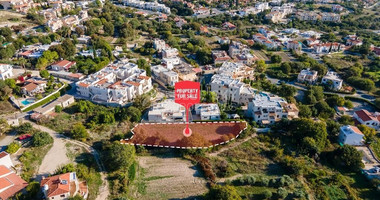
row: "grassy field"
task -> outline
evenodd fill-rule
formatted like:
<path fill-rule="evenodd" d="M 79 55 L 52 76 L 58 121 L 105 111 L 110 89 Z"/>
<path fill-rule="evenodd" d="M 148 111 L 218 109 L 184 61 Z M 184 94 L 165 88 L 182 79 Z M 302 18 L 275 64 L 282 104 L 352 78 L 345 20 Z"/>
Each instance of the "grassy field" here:
<path fill-rule="evenodd" d="M 43 159 L 52 146 L 51 143 L 50 145 L 39 147 L 34 147 L 26 149 L 20 157 L 19 159 L 23 165 L 21 178 L 22 177 L 24 180 L 28 181 L 32 178 L 33 178 L 38 169 L 41 164 Z"/>
<path fill-rule="evenodd" d="M 265 55 L 265 53 L 260 50 L 252 50 L 254 55 L 258 57 L 259 60 L 263 60 L 267 61 L 271 60 Z"/>
<path fill-rule="evenodd" d="M 0 15 L 0 27 L 18 25 L 23 24 L 27 26 L 34 26 L 37 24 L 32 23 L 30 20 L 26 19 L 26 16 L 21 14 L 9 11 L 1 10 Z"/>
<path fill-rule="evenodd" d="M 11 103 L 7 101 L 0 101 L 0 115 L 12 113 L 16 111 L 18 110 L 14 107 L 13 107 Z"/>

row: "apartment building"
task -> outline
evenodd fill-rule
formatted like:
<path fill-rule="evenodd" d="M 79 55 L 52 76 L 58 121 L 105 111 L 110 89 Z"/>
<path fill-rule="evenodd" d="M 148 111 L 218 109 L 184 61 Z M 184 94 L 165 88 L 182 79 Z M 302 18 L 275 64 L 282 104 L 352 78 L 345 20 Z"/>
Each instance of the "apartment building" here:
<path fill-rule="evenodd" d="M 326 22 L 339 22 L 340 20 L 340 15 L 335 13 L 322 13 L 321 16 L 321 21 Z"/>
<path fill-rule="evenodd" d="M 318 13 L 314 12 L 298 12 L 296 15 L 297 18 L 302 21 L 314 21 L 321 20 L 321 16 Z"/>
<path fill-rule="evenodd" d="M 181 121 L 185 121 L 186 119 L 186 111 L 185 107 L 181 105 L 176 103 L 172 99 L 168 99 L 164 101 L 156 104 L 152 106 L 152 107 L 148 113 L 148 121 L 151 122 L 168 122 Z"/>
<path fill-rule="evenodd" d="M 218 70 L 217 72 L 218 74 L 228 76 L 232 78 L 237 80 L 242 81 L 245 79 L 255 80 L 254 79 L 254 74 L 253 69 L 249 67 L 244 64 L 240 63 L 228 62 L 224 62 Z"/>
<path fill-rule="evenodd" d="M 268 93 L 260 92 L 262 93 L 255 94 L 251 101 L 248 104 L 247 115 L 251 118 L 258 123 L 265 124 L 272 124 L 276 122 L 281 120 L 282 118 L 286 118 L 291 119 L 298 118 L 299 111 L 295 104 L 288 103 L 282 98 L 272 94 Z"/>
<path fill-rule="evenodd" d="M 337 91 L 341 89 L 343 84 L 343 80 L 339 78 L 339 77 L 336 72 L 329 71 L 322 79 L 322 84 L 325 84 L 330 86 L 330 88 Z"/>
<path fill-rule="evenodd" d="M 309 69 L 304 69 L 298 74 L 297 81 L 302 83 L 305 82 L 306 82 L 310 84 L 314 84 L 317 80 L 318 76 L 318 72 L 317 71 L 311 70 L 308 68 Z"/>
<path fill-rule="evenodd" d="M 165 67 L 161 65 L 156 65 L 158 66 L 152 66 L 151 69 L 153 73 L 155 79 L 157 79 L 161 81 L 165 84 L 168 85 L 173 86 L 179 81 L 179 77 L 177 72 L 171 71 L 170 69 L 166 68 Z"/>
<path fill-rule="evenodd" d="M 220 110 L 217 104 L 209 103 L 211 104 L 198 104 L 194 105 L 195 114 L 199 116 L 201 120 L 219 120 L 221 119 L 220 114 Z"/>
<path fill-rule="evenodd" d="M 231 59 L 230 55 L 229 57 L 226 51 L 220 50 L 213 50 L 212 53 L 212 57 L 214 61 L 214 64 L 224 63 L 225 62 L 231 60 Z"/>
<path fill-rule="evenodd" d="M 151 78 L 146 76 L 145 70 L 139 69 L 136 64 L 120 61 L 120 62 L 112 64 L 99 71 L 95 73 L 90 75 L 85 79 L 76 83 L 77 89 L 77 94 L 92 101 L 103 103 L 113 103 L 123 105 L 132 100 L 137 96 L 141 95 L 151 90 L 152 88 Z"/>
<path fill-rule="evenodd" d="M 237 55 L 242 54 L 249 54 L 250 52 L 250 50 L 247 45 L 240 43 L 242 42 L 232 41 L 229 46 L 229 48 L 228 53 L 231 58 L 235 58 Z"/>
<path fill-rule="evenodd" d="M 12 77 L 13 75 L 13 69 L 12 65 L 6 64 L 0 64 L 0 80 L 4 80 Z"/>
<path fill-rule="evenodd" d="M 161 4 L 156 1 L 152 2 L 148 2 L 137 0 L 125 0 L 122 2 L 125 6 L 129 6 L 142 9 L 156 11 L 165 13 L 170 14 L 170 8 L 163 4 Z"/>
<path fill-rule="evenodd" d="M 178 55 L 178 50 L 175 48 L 167 47 L 169 48 L 166 48 L 162 49 L 162 58 L 170 58 L 177 57 Z"/>
<path fill-rule="evenodd" d="M 166 44 L 167 43 L 163 40 L 155 38 L 153 41 L 153 48 L 157 50 L 159 52 L 160 52 L 164 49 L 168 47 Z"/>
<path fill-rule="evenodd" d="M 338 52 L 342 51 L 346 48 L 344 44 L 339 43 L 335 42 L 329 43 L 321 43 L 313 45 L 314 52 L 317 53 L 325 53 Z"/>
<path fill-rule="evenodd" d="M 249 99 L 253 98 L 254 94 L 254 90 L 247 85 L 240 81 L 241 80 L 233 79 L 231 76 L 222 74 L 217 74 L 212 77 L 210 84 L 211 88 L 211 91 L 215 92 L 218 96 L 219 101 L 226 102 L 230 101 L 239 104 L 248 104 L 249 100 Z"/>

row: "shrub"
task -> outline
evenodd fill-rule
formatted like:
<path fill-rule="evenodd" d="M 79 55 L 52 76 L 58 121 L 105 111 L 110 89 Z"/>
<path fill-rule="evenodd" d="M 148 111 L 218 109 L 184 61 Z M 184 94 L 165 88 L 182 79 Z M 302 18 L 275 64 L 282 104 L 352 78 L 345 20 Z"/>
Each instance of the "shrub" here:
<path fill-rule="evenodd" d="M 283 199 L 287 197 L 288 193 L 288 192 L 285 188 L 279 187 L 277 190 L 277 194 L 278 198 Z"/>
<path fill-rule="evenodd" d="M 29 133 L 33 130 L 33 126 L 29 123 L 24 123 L 22 124 L 16 128 L 17 133 L 20 134 L 24 134 Z"/>
<path fill-rule="evenodd" d="M 36 132 L 38 133 L 34 134 L 32 141 L 32 146 L 37 147 L 43 146 L 53 143 L 54 140 L 53 139 L 48 133 L 44 132 Z"/>
<path fill-rule="evenodd" d="M 58 105 L 56 106 L 55 107 L 55 111 L 56 113 L 60 113 L 62 111 L 62 107 Z"/>
<path fill-rule="evenodd" d="M 264 200 L 265 199 L 270 199 L 272 196 L 272 192 L 268 190 L 265 190 L 263 193 Z"/>
<path fill-rule="evenodd" d="M 6 152 L 10 154 L 16 153 L 18 151 L 21 146 L 18 142 L 14 142 L 10 143 L 7 147 Z"/>

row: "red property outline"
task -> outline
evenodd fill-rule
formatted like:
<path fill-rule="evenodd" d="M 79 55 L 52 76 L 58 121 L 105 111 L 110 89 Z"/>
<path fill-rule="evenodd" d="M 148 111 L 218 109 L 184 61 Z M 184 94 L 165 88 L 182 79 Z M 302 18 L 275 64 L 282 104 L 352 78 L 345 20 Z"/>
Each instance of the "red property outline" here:
<path fill-rule="evenodd" d="M 211 123 L 216 124 L 216 123 L 220 124 L 227 123 L 231 124 L 232 123 L 245 123 L 245 125 L 244 129 L 241 129 L 237 135 L 235 137 L 223 142 L 211 145 L 207 147 L 192 147 L 172 146 L 156 145 L 148 144 L 132 143 L 122 142 L 124 141 L 128 141 L 134 138 L 135 132 L 133 131 L 137 126 L 141 124 L 146 125 L 150 125 L 165 124 L 169 125 L 170 124 L 184 124 L 185 126 L 185 122 L 171 123 L 170 122 L 164 123 L 144 123 L 136 124 L 132 130 L 131 131 L 133 135 L 128 139 L 121 139 L 120 142 L 122 144 L 134 145 L 138 146 L 157 147 L 167 148 L 186 149 L 206 149 L 218 146 L 219 145 L 226 144 L 234 140 L 239 137 L 240 134 L 245 130 L 246 130 L 248 125 L 246 121 L 232 121 L 224 122 L 220 121 L 217 121 L 213 122 L 193 122 L 189 124 L 204 124 Z"/>

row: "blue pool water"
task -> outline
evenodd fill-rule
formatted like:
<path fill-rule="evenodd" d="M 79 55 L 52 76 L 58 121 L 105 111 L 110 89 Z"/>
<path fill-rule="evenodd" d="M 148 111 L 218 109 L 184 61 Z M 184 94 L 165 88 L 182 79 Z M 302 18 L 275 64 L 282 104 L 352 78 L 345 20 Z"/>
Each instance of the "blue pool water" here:
<path fill-rule="evenodd" d="M 24 105 L 27 105 L 32 103 L 35 101 L 31 100 L 24 100 L 20 102 Z"/>

